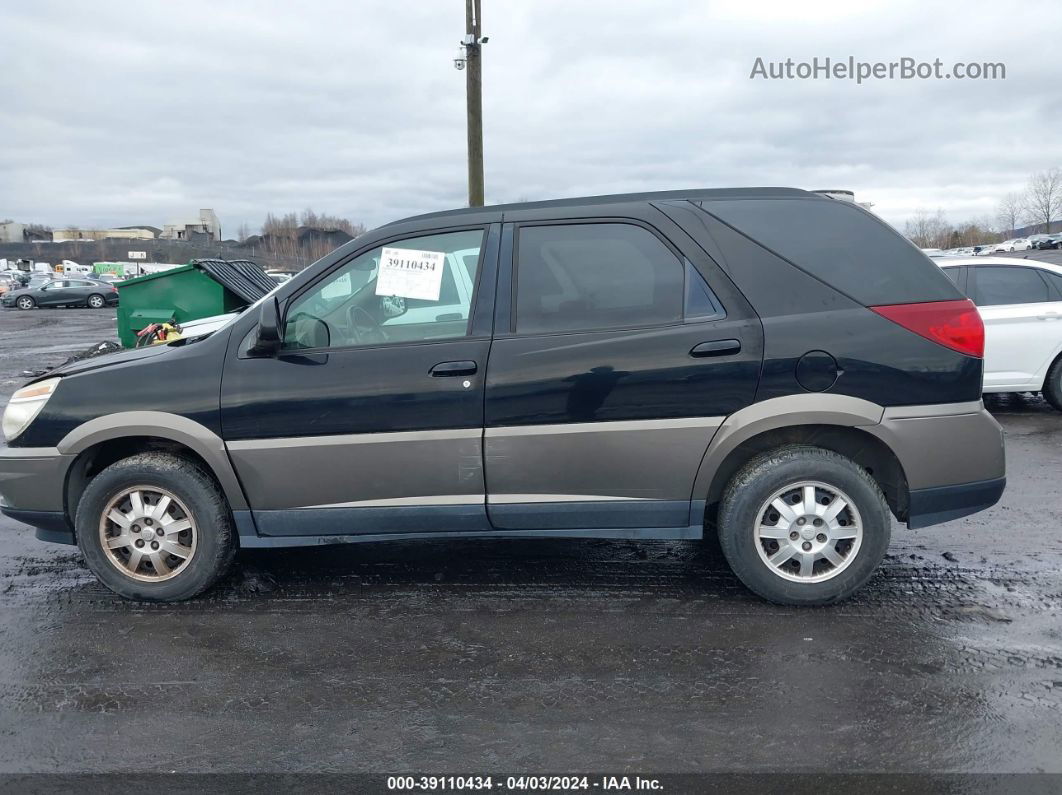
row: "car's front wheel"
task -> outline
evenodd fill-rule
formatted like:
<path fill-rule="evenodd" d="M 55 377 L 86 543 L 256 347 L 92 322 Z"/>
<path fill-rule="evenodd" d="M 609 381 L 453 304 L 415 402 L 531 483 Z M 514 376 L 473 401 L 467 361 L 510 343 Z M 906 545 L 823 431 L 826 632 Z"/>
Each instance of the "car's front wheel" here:
<path fill-rule="evenodd" d="M 78 543 L 92 572 L 110 589 L 125 598 L 155 601 L 177 601 L 194 597 L 214 585 L 230 567 L 237 544 L 227 500 L 212 477 L 191 460 L 168 453 L 142 453 L 117 462 L 103 470 L 89 483 L 79 503 L 75 520 Z"/>
<path fill-rule="evenodd" d="M 24 310 L 33 309 L 36 305 L 35 300 L 29 296 L 20 296 L 16 301 L 16 305 L 19 309 Z"/>
<path fill-rule="evenodd" d="M 105 304 L 105 300 L 103 296 L 98 294 L 93 294 L 88 297 L 87 302 L 88 308 L 97 309 L 103 308 Z"/>
<path fill-rule="evenodd" d="M 772 602 L 794 605 L 828 604 L 848 598 L 870 578 L 883 559 L 889 543 L 891 528 L 890 514 L 882 492 L 867 471 L 849 459 L 834 452 L 810 446 L 788 446 L 754 458 L 730 481 L 719 507 L 718 529 L 722 550 L 734 572 L 749 589 Z"/>

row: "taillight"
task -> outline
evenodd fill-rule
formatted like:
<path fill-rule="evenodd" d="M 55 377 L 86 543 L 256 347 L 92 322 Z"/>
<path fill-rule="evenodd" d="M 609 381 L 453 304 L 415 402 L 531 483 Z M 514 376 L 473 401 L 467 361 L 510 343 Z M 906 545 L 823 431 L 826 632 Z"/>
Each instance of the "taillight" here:
<path fill-rule="evenodd" d="M 974 304 L 969 299 L 961 300 L 878 306 L 868 307 L 873 311 L 910 331 L 961 353 L 982 358 L 984 351 L 984 328 L 982 320 Z"/>

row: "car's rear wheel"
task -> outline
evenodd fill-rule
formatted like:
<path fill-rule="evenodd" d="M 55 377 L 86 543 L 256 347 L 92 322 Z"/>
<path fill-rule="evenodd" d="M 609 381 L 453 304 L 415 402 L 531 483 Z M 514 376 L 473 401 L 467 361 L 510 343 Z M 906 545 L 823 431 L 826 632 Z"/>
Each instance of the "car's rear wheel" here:
<path fill-rule="evenodd" d="M 1051 366 L 1046 375 L 1042 389 L 1042 393 L 1047 402 L 1057 410 L 1062 411 L 1062 355 Z"/>
<path fill-rule="evenodd" d="M 24 310 L 33 309 L 36 305 L 35 300 L 29 296 L 20 296 L 16 301 L 16 305 L 19 309 Z"/>
<path fill-rule="evenodd" d="M 721 501 L 718 519 L 720 546 L 735 573 L 749 589 L 772 602 L 795 605 L 828 604 L 848 598 L 872 576 L 884 557 L 890 538 L 891 524 L 889 511 L 881 490 L 867 471 L 846 457 L 825 449 L 807 446 L 790 446 L 759 456 L 748 463 L 730 482 Z"/>
<path fill-rule="evenodd" d="M 86 301 L 89 308 L 98 309 L 103 308 L 105 304 L 105 300 L 103 296 L 98 294 L 91 294 Z"/>
<path fill-rule="evenodd" d="M 79 503 L 75 521 L 78 543 L 89 567 L 108 588 L 125 598 L 155 601 L 177 601 L 194 597 L 214 585 L 229 569 L 237 544 L 230 513 L 225 497 L 212 477 L 189 459 L 165 453 L 144 453 L 120 461 L 104 469 L 89 483 Z"/>

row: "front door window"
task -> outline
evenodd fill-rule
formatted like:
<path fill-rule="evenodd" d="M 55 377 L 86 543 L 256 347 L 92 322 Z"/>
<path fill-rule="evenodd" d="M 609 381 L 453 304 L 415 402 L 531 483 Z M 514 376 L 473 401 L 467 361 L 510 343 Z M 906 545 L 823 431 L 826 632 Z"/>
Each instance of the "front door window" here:
<path fill-rule="evenodd" d="M 481 229 L 402 239 L 377 247 L 353 259 L 293 301 L 287 312 L 283 347 L 288 350 L 301 349 L 343 348 L 458 338 L 467 335 L 483 237 Z"/>

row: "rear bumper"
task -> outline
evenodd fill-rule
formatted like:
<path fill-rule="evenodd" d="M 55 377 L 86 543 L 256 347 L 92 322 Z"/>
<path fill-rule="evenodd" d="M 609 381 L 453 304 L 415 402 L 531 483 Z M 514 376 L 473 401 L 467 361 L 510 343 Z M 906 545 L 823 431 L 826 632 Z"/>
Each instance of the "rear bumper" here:
<path fill-rule="evenodd" d="M 964 517 L 988 508 L 997 503 L 1002 496 L 1006 483 L 1006 477 L 970 483 L 914 490 L 909 492 L 909 503 L 908 528 L 918 529 Z"/>
<path fill-rule="evenodd" d="M 975 513 L 998 502 L 1005 486 L 1005 453 L 1002 429 L 980 401 L 968 403 L 886 408 L 879 425 L 865 428 L 888 445 L 902 466 L 908 489 L 907 523 L 910 528 L 921 528 Z"/>

